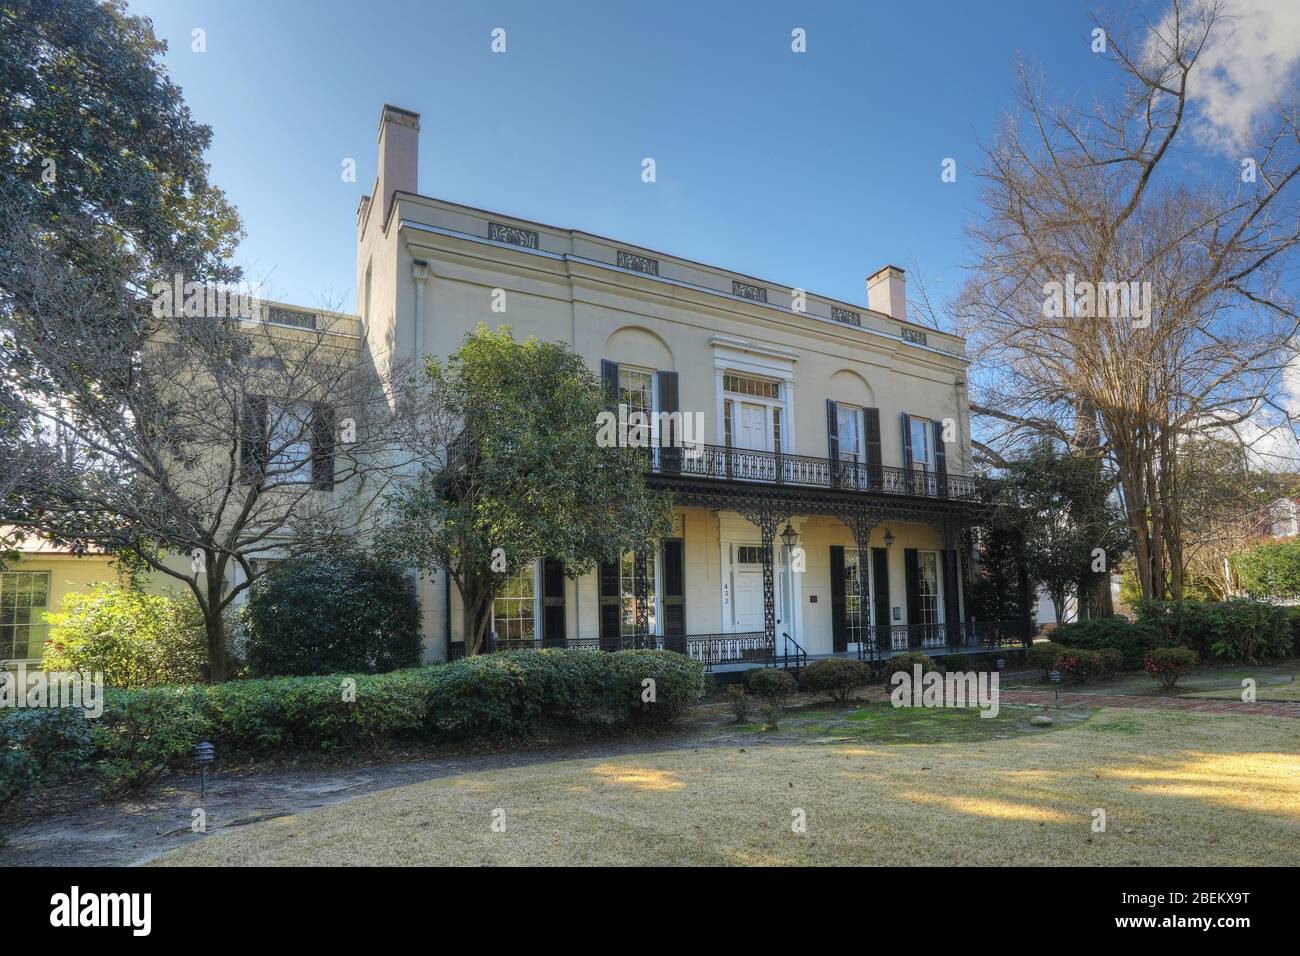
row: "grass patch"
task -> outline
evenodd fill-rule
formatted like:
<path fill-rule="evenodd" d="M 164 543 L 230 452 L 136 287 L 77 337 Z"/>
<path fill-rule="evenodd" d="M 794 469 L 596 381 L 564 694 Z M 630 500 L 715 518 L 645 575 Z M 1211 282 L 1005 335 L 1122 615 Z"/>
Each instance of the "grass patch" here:
<path fill-rule="evenodd" d="M 922 743 L 954 743 L 1001 739 L 1020 734 L 1039 734 L 1061 729 L 1085 719 L 1087 715 L 1063 711 L 1050 713 L 1056 723 L 1050 727 L 1037 727 L 1029 723 L 1030 717 L 1044 713 L 1042 708 L 1003 705 L 995 717 L 982 717 L 976 708 L 896 708 L 887 703 L 873 703 L 851 710 L 815 710 L 788 717 L 782 724 L 782 731 L 829 741 L 851 741 L 887 744 Z"/>
<path fill-rule="evenodd" d="M 936 865 L 1292 865 L 1300 852 L 1300 722 L 1293 719 L 1103 709 L 1090 719 L 1053 733 L 1020 733 L 1003 740 L 962 740 L 924 745 L 860 740 L 818 741 L 805 734 L 767 735 L 765 745 L 663 749 L 648 741 L 642 751 L 604 758 L 559 760 L 432 780 L 358 798 L 342 804 L 222 832 L 161 858 L 160 865 L 653 865 L 657 864 Z M 808 717 L 809 726 L 883 728 L 899 718 L 868 714 L 845 720 Z M 1107 809 L 1108 832 L 1091 834 L 1092 809 Z M 791 832 L 793 811 L 806 812 L 807 833 Z M 961 726 L 961 716 L 930 718 L 931 726 Z M 493 830 L 494 810 L 504 811 L 505 831 Z M 1099 748 L 1095 732 L 1109 733 Z"/>

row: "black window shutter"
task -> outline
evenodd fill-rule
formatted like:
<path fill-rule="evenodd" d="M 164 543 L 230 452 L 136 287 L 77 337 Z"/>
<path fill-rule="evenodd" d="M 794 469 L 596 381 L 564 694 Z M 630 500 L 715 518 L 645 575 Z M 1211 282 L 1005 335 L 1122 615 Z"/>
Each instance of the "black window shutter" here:
<path fill-rule="evenodd" d="M 827 399 L 827 420 L 829 455 L 832 486 L 839 487 L 839 446 L 837 404 L 834 400 Z"/>
<path fill-rule="evenodd" d="M 313 406 L 311 426 L 312 451 L 311 458 L 312 481 L 315 488 L 321 490 L 330 490 L 334 489 L 336 416 L 335 410 L 326 403 L 318 403 Z"/>
<path fill-rule="evenodd" d="M 680 472 L 681 458 L 680 440 L 682 436 L 675 431 L 681 424 L 668 420 L 661 420 L 663 423 L 660 436 L 660 462 L 664 471 L 673 473 Z M 680 411 L 678 373 L 666 371 L 657 371 L 659 411 L 667 413 L 676 413 Z"/>
<path fill-rule="evenodd" d="M 943 584 L 944 600 L 944 616 L 949 644 L 955 646 L 961 644 L 961 621 L 958 586 L 958 552 L 954 549 L 944 551 L 944 580 Z"/>
<path fill-rule="evenodd" d="M 260 483 L 269 458 L 269 437 L 267 433 L 268 404 L 266 398 L 258 396 L 246 396 L 240 411 L 240 437 L 239 446 L 241 483 L 250 484 Z"/>
<path fill-rule="evenodd" d="M 619 367 L 618 363 L 601 359 L 601 377 L 602 385 L 605 391 L 606 399 L 611 405 L 616 406 L 618 401 Z"/>
<path fill-rule="evenodd" d="M 934 448 L 934 457 L 935 471 L 940 475 L 947 475 L 945 444 L 943 440 L 943 425 L 941 421 L 935 420 L 931 422 L 932 428 L 932 441 Z"/>
<path fill-rule="evenodd" d="M 886 548 L 872 548 L 873 574 L 875 594 L 875 622 L 877 629 L 877 647 L 887 649 L 891 647 L 890 630 L 892 626 L 889 583 L 888 553 Z"/>
<path fill-rule="evenodd" d="M 599 623 L 599 637 L 601 649 L 618 650 L 621 643 L 621 596 L 619 562 L 600 562 L 598 574 L 598 585 L 600 610 Z"/>
<path fill-rule="evenodd" d="M 830 569 L 833 651 L 847 651 L 847 625 L 844 546 L 830 546 Z"/>
<path fill-rule="evenodd" d="M 881 490 L 883 486 L 883 466 L 879 408 L 863 408 L 863 429 L 866 465 L 869 482 L 868 490 Z"/>
<path fill-rule="evenodd" d="M 542 583 L 543 625 L 543 643 L 550 646 L 563 646 L 565 642 L 565 578 L 563 562 L 548 558 L 543 563 Z"/>
<path fill-rule="evenodd" d="M 905 470 L 909 472 L 913 470 L 914 464 L 911 431 L 911 416 L 907 413 L 902 413 L 901 418 L 902 431 L 903 465 Z"/>
<path fill-rule="evenodd" d="M 909 548 L 904 550 L 905 583 L 906 589 L 907 623 L 910 628 L 921 623 L 921 617 L 919 587 L 919 562 L 917 549 Z M 915 630 L 911 633 L 920 633 Z"/>
<path fill-rule="evenodd" d="M 665 539 L 663 543 L 663 601 L 665 618 L 664 633 L 665 637 L 682 637 L 686 634 L 684 588 L 684 542 L 680 539 Z M 680 642 L 674 642 L 676 646 L 667 649 L 685 650 Z"/>

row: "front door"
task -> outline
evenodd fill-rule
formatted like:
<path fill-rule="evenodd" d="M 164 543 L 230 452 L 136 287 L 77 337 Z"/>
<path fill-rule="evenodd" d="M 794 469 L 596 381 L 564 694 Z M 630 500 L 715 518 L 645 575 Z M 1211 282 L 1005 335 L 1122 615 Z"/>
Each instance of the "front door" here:
<path fill-rule="evenodd" d="M 766 410 L 764 406 L 750 403 L 740 403 L 739 428 L 737 438 L 738 447 L 753 450 L 767 450 L 766 419 Z"/>
<path fill-rule="evenodd" d="M 763 631 L 765 627 L 763 589 L 763 578 L 758 547 L 742 545 L 737 548 L 738 560 L 735 566 L 735 630 L 739 632 Z"/>

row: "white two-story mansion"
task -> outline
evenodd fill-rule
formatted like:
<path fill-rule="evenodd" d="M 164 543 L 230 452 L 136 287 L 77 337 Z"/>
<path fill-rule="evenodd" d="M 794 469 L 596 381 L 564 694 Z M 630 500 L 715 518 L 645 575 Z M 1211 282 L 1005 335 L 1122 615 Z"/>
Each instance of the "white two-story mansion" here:
<path fill-rule="evenodd" d="M 938 653 L 1016 634 L 1025 623 L 972 622 L 965 608 L 970 553 L 963 553 L 961 531 L 978 519 L 970 471 L 967 371 L 963 339 L 907 322 L 904 270 L 888 265 L 866 278 L 867 306 L 807 294 L 801 308 L 792 288 L 611 239 L 422 196 L 417 179 L 419 114 L 385 105 L 378 131 L 379 166 L 376 185 L 357 210 L 357 286 L 362 345 L 376 362 L 386 355 L 450 355 L 479 322 L 510 325 L 516 336 L 564 342 L 601 375 L 612 395 L 634 411 L 703 413 L 705 447 L 697 454 L 655 453 L 649 480 L 675 495 L 674 531 L 649 553 L 632 554 L 587 576 L 571 577 L 559 566 L 535 563 L 515 569 L 493 609 L 496 648 L 531 646 L 658 646 L 682 650 L 715 664 L 769 661 L 789 655 L 879 654 L 919 647 Z M 456 658 L 464 649 L 458 593 L 442 572 L 421 584 L 427 659 Z M 505 314 L 492 309 L 504 289 Z"/>

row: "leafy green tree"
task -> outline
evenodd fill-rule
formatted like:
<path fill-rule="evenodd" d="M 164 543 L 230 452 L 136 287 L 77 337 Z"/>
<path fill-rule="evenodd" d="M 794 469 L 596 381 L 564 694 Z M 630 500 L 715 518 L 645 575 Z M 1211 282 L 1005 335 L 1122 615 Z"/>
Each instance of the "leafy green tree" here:
<path fill-rule="evenodd" d="M 995 486 L 994 530 L 1020 540 L 1031 583 L 1044 589 L 1052 601 L 1058 621 L 1063 619 L 1066 598 L 1072 593 L 1088 594 L 1098 579 L 1105 580 L 1123 558 L 1128 540 L 1121 512 L 1111 499 L 1112 484 L 1092 460 L 1066 453 L 1045 441 L 1007 463 L 1002 481 Z"/>
<path fill-rule="evenodd" d="M 421 472 L 393 496 L 381 538 L 392 552 L 428 571 L 441 568 L 450 573 L 462 600 L 467 655 L 483 649 L 493 599 L 509 571 L 530 560 L 560 560 L 571 575 L 587 573 L 596 562 L 617 560 L 625 551 L 646 548 L 655 536 L 668 533 L 672 499 L 649 488 L 644 479 L 647 460 L 639 449 L 597 445 L 597 419 L 607 400 L 589 367 L 564 345 L 531 339 L 516 343 L 508 326 L 493 331 L 481 323 L 445 363 L 431 359 L 427 369 L 434 403 L 460 424 L 457 436 L 448 446 L 429 445 Z"/>
<path fill-rule="evenodd" d="M 240 273 L 228 260 L 244 233 L 237 212 L 209 181 L 204 155 L 212 137 L 209 127 L 197 123 L 161 64 L 166 45 L 155 37 L 149 19 L 128 15 L 121 0 L 6 0 L 0 4 L 0 350 L 6 358 L 0 365 L 0 524 L 35 529 L 51 539 L 77 544 L 122 521 L 70 505 L 59 493 L 74 483 L 84 463 L 56 453 L 37 424 L 37 409 L 59 406 L 71 416 L 92 406 L 125 407 L 149 311 L 141 307 L 153 282 L 180 274 L 189 282 L 234 281 Z M 59 439 L 93 446 L 94 427 L 66 431 Z"/>
<path fill-rule="evenodd" d="M 1264 598 L 1300 596 L 1300 538 L 1266 540 L 1230 558 L 1230 562 L 1244 590 L 1253 596 Z"/>
<path fill-rule="evenodd" d="M 103 583 L 85 592 L 69 592 L 64 598 L 61 611 L 46 615 L 50 625 L 47 649 L 41 665 L 47 671 L 82 671 L 103 673 L 106 682 L 113 687 L 134 688 L 198 682 L 206 659 L 206 637 L 203 618 L 195 602 L 141 592 Z"/>

